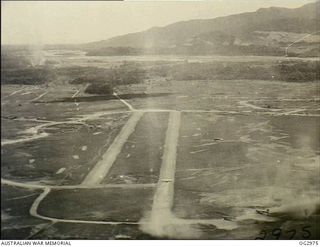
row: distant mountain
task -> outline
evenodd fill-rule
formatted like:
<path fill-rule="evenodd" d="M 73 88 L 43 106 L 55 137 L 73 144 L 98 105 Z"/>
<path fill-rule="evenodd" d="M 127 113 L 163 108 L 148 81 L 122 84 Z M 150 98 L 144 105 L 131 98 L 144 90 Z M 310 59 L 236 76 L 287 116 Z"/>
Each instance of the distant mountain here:
<path fill-rule="evenodd" d="M 319 12 L 320 14 L 320 2 L 318 1 L 295 9 L 273 7 L 260 9 L 255 12 L 245 13 L 210 19 L 185 21 L 176 23 L 163 27 L 154 27 L 146 31 L 118 36 L 107 40 L 85 44 L 83 48 L 87 50 L 90 55 L 131 55 L 145 53 L 167 53 L 196 54 L 219 53 L 224 54 L 228 53 L 241 54 L 255 53 L 277 54 L 294 41 L 301 39 L 300 45 L 304 47 L 301 51 L 300 47 L 298 52 L 306 52 L 319 46 L 319 35 L 310 35 L 305 39 L 301 38 L 308 34 L 320 31 Z M 291 52 L 296 49 L 296 47 L 292 47 Z"/>

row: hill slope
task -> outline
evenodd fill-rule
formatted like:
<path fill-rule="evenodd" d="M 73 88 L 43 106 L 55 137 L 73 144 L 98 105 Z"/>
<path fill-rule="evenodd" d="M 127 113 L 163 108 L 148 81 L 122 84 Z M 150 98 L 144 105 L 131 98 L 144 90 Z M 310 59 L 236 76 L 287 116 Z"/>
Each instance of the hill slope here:
<path fill-rule="evenodd" d="M 255 12 L 245 13 L 212 19 L 200 20 L 194 20 L 179 22 L 163 27 L 155 27 L 146 31 L 119 36 L 103 41 L 85 44 L 84 48 L 88 49 L 91 55 L 108 54 L 112 55 L 122 53 L 126 54 L 153 53 L 185 53 L 190 54 L 219 53 L 223 54 L 227 52 L 242 53 L 261 51 L 261 47 L 264 47 L 264 52 L 269 53 L 277 53 L 289 44 L 305 36 L 309 33 L 314 33 L 320 31 L 319 13 L 320 7 L 320 1 L 308 4 L 296 9 L 278 8 L 273 7 L 260 9 Z M 319 37 L 315 35 L 303 41 L 304 45 L 310 50 L 316 48 L 319 43 Z"/>

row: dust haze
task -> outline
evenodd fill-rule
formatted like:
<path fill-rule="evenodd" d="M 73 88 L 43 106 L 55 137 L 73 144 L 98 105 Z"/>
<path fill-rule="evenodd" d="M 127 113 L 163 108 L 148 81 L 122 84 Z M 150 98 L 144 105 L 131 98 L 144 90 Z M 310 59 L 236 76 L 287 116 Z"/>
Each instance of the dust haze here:
<path fill-rule="evenodd" d="M 303 0 L 261 1 L 215 1 L 210 1 L 100 2 L 16 2 L 2 1 L 1 112 L 1 239 L 72 239 L 129 240 L 153 239 L 222 240 L 233 239 L 256 240 L 319 240 L 320 201 L 319 186 L 320 159 L 319 124 L 320 118 L 319 58 L 320 32 L 319 18 L 320 2 Z"/>

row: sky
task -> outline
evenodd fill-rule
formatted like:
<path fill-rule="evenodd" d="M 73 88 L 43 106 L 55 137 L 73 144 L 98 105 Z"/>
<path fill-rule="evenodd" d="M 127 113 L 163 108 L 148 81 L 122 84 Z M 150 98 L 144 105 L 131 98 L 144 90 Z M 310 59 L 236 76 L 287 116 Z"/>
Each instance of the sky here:
<path fill-rule="evenodd" d="M 164 0 L 152 1 L 148 0 L 144 1 L 129 0 L 124 2 L 110 1 L 40 1 L 1 1 L 1 44 L 27 44 L 31 45 L 56 44 L 73 44 L 104 40 L 119 35 L 135 32 L 142 31 L 155 26 L 163 26 L 180 21 L 194 19 L 205 19 L 245 12 L 253 12 L 260 8 L 273 6 L 282 7 L 295 8 L 314 1 L 315 0 L 200 0 L 178 1 L 162 1 Z"/>

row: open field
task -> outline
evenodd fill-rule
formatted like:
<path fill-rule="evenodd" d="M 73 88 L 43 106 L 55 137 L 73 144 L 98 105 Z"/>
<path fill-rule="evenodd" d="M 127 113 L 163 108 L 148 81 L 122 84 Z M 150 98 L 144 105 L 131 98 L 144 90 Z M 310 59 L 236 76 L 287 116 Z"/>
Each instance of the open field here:
<path fill-rule="evenodd" d="M 140 84 L 117 86 L 115 95 L 87 95 L 81 86 L 66 84 L 53 85 L 2 85 L 1 96 L 1 154 L 2 189 L 1 198 L 2 228 L 1 235 L 3 239 L 225 239 L 319 239 L 320 205 L 320 145 L 319 141 L 320 111 L 320 90 L 318 81 L 302 82 L 288 82 L 273 80 L 229 79 L 181 80 L 153 77 Z M 71 60 L 79 66 L 87 66 L 90 62 L 75 56 L 74 60 L 65 56 L 54 55 L 62 68 Z M 92 64 L 107 68 L 109 64 L 122 64 L 119 60 L 105 62 L 105 57 L 98 57 Z"/>

